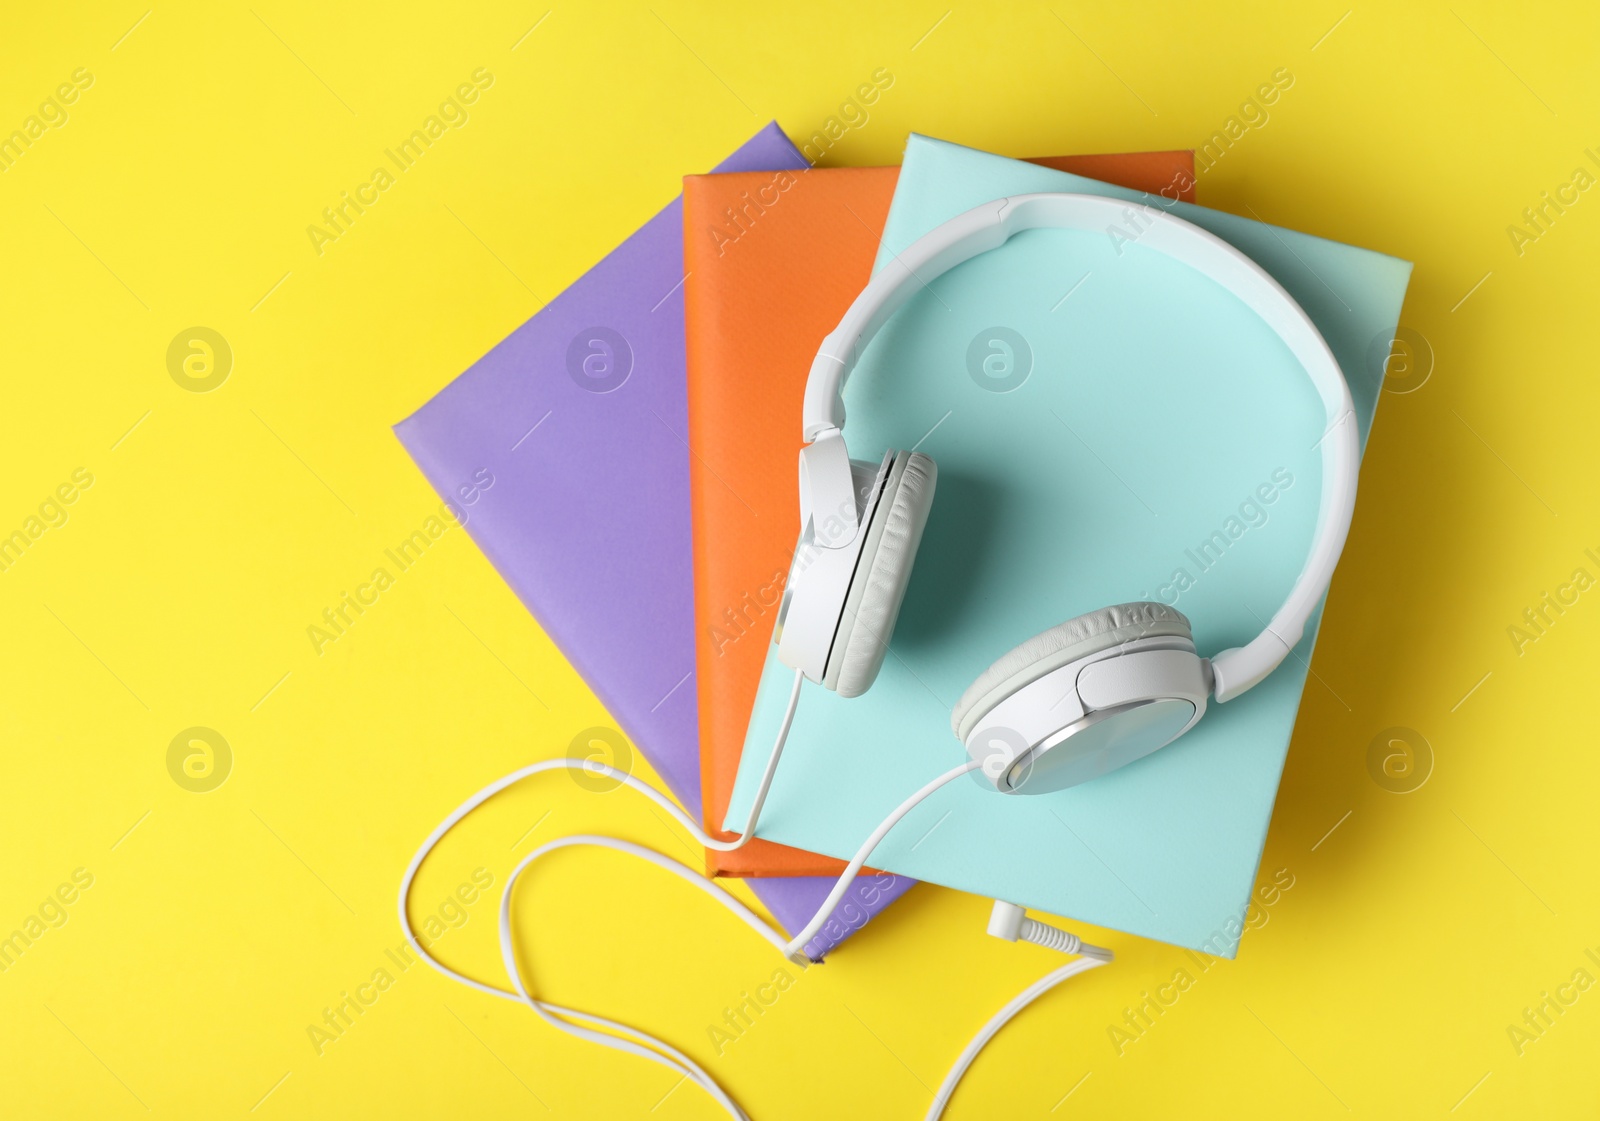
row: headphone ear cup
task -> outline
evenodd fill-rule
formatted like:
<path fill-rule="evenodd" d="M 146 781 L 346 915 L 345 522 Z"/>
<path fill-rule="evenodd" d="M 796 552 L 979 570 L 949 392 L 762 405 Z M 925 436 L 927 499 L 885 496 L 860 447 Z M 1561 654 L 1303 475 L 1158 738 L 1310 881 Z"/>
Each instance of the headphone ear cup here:
<path fill-rule="evenodd" d="M 934 494 L 937 470 L 932 458 L 917 452 L 897 452 L 883 495 L 877 505 L 847 597 L 822 684 L 845 697 L 859 696 L 871 686 L 882 666 L 909 581 Z"/>
<path fill-rule="evenodd" d="M 1135 640 L 1153 637 L 1173 637 L 1193 641 L 1189 620 L 1174 608 L 1158 602 L 1132 602 L 1092 611 L 1073 618 L 1025 641 L 1000 657 L 966 690 L 953 709 L 951 726 L 958 739 L 964 741 L 980 719 L 1013 694 L 1063 665 Z"/>

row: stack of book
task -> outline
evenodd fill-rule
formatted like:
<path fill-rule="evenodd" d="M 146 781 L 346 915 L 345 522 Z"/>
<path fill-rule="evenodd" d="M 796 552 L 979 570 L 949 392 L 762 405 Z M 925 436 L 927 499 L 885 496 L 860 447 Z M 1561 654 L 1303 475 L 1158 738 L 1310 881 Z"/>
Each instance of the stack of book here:
<path fill-rule="evenodd" d="M 879 265 L 940 222 L 988 199 L 1029 191 L 1095 192 L 1169 210 L 1234 243 L 1274 275 L 1317 321 L 1349 378 L 1365 438 L 1383 375 L 1371 341 L 1394 332 L 1410 267 L 1405 262 L 1195 206 L 1194 159 L 1189 151 L 1011 160 L 913 135 L 902 168 L 816 168 L 774 123 L 708 174 L 686 176 L 683 195 L 399 426 L 397 435 L 446 500 L 486 468 L 497 482 L 473 504 L 467 530 L 682 804 L 714 830 L 743 820 L 786 697 L 789 672 L 774 661 L 771 636 L 798 528 L 795 470 L 802 389 L 814 351 Z M 1138 246 L 1138 209 L 1125 226 L 1094 236 L 1037 231 L 942 278 L 910 303 L 868 352 L 847 393 L 856 455 L 915 445 L 940 462 L 939 490 L 888 664 L 874 689 L 853 701 L 808 689 L 754 843 L 706 858 L 710 875 L 744 877 L 781 926 L 792 932 L 807 923 L 860 840 L 908 792 L 965 757 L 948 726 L 950 704 L 992 659 L 1025 637 L 1101 603 L 1163 598 L 1191 616 L 1201 645 L 1231 646 L 1293 581 L 1317 500 L 1316 400 L 1285 350 L 1227 294 Z M 1248 699 L 1167 750 L 1083 788 L 1022 800 L 960 789 L 880 848 L 881 873 L 860 878 L 807 952 L 818 960 L 922 879 L 1222 955 L 1237 952 L 1316 627 L 1290 663 Z M 1004 394 L 968 368 L 985 339 L 1024 340 L 1004 352 L 1027 367 Z M 1186 549 L 1220 525 L 1226 552 L 1197 563 Z M 1269 510 L 1255 497 L 1260 474 L 1284 500 Z"/>

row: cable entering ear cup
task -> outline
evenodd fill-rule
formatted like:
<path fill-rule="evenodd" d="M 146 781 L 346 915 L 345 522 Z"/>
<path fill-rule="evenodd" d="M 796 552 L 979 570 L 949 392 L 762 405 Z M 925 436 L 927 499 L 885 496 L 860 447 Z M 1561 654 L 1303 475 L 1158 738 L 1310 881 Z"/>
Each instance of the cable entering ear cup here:
<path fill-rule="evenodd" d="M 964 693 L 952 711 L 951 726 L 957 737 L 964 742 L 976 724 L 998 704 L 1028 684 L 1069 663 L 1138 639 L 1167 636 L 1193 640 L 1189 620 L 1174 608 L 1156 602 L 1134 602 L 1104 608 L 1074 617 L 1020 644 L 995 661 Z"/>
<path fill-rule="evenodd" d="M 934 494 L 937 470 L 932 458 L 917 452 L 897 452 L 882 496 L 877 505 L 846 600 L 822 684 L 845 697 L 859 696 L 873 683 L 883 663 L 909 580 Z"/>

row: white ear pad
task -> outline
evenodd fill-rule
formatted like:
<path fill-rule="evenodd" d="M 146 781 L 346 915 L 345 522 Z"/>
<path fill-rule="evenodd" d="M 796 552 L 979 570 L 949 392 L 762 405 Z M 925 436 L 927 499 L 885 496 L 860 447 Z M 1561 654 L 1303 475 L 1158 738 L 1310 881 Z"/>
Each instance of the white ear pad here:
<path fill-rule="evenodd" d="M 846 698 L 863 694 L 875 679 L 883 663 L 909 580 L 934 493 L 937 469 L 932 458 L 917 452 L 898 452 L 874 516 L 852 581 L 822 683 Z"/>
<path fill-rule="evenodd" d="M 951 723 L 957 738 L 965 741 L 977 722 L 1002 701 L 1030 683 L 1067 664 L 1133 640 L 1166 636 L 1193 640 L 1188 619 L 1177 610 L 1161 603 L 1135 602 L 1108 607 L 1077 616 L 1022 643 L 994 662 L 964 693 L 953 709 Z"/>

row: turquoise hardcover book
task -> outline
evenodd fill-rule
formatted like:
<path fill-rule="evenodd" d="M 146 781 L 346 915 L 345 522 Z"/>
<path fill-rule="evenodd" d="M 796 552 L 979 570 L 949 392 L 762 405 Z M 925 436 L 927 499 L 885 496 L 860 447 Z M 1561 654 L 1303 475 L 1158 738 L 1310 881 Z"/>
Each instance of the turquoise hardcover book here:
<path fill-rule="evenodd" d="M 1201 655 L 1250 640 L 1283 601 L 1308 551 L 1319 495 L 1322 410 L 1309 380 L 1271 330 L 1222 287 L 1140 244 L 1141 213 L 1132 209 L 1102 233 L 1033 230 L 927 284 L 871 344 L 845 390 L 851 454 L 875 462 L 887 447 L 917 448 L 938 462 L 937 492 L 887 661 L 872 689 L 848 700 L 808 684 L 757 834 L 842 859 L 912 790 L 967 758 L 949 723 L 952 704 L 993 660 L 1031 636 L 1082 612 L 1135 599 L 1167 602 L 1189 616 Z M 873 867 L 1222 956 L 1235 956 L 1315 640 L 1316 619 L 1290 659 L 1254 691 L 1209 711 L 1190 734 L 1139 762 L 1079 787 L 1042 796 L 1004 796 L 974 777 L 952 783 L 910 813 L 871 857 Z M 1229 241 L 1271 273 L 1316 321 L 1349 379 L 1364 448 L 1412 265 L 1381 254 L 915 135 L 910 138 L 877 266 L 947 219 L 999 196 L 1039 191 L 1090 192 L 1163 208 Z M 727 821 L 742 822 L 786 703 L 792 675 L 770 649 Z"/>

